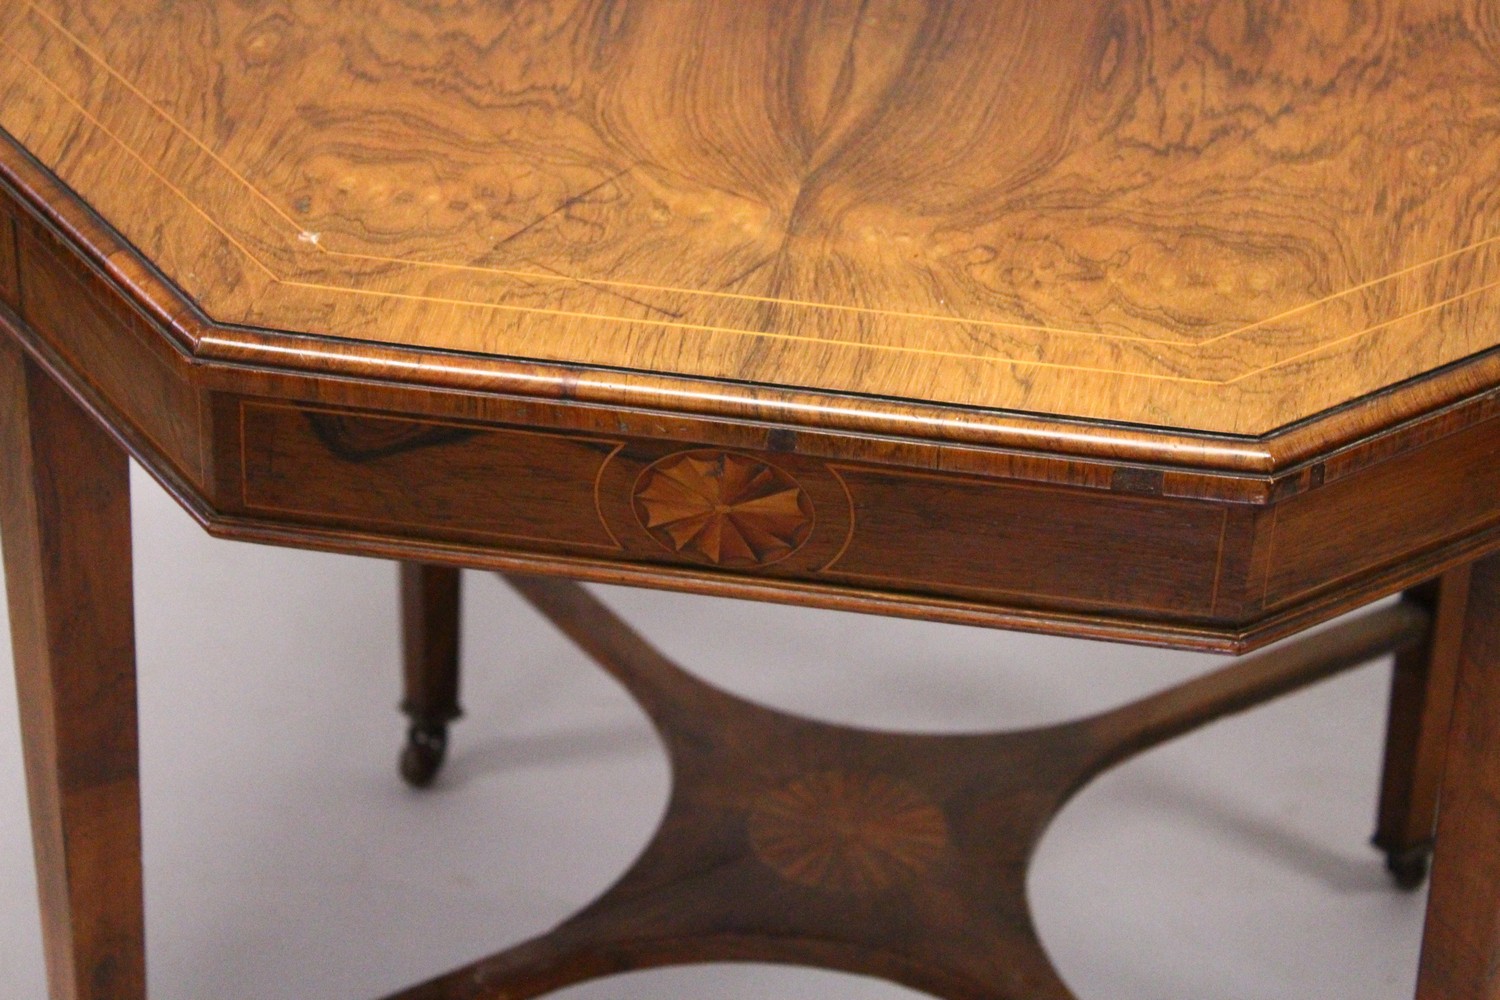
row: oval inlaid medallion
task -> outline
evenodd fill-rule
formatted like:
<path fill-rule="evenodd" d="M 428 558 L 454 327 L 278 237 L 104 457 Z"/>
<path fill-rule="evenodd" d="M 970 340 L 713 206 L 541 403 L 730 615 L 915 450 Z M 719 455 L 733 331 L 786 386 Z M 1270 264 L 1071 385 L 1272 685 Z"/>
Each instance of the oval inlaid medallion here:
<path fill-rule="evenodd" d="M 950 838 L 943 814 L 916 788 L 890 777 L 829 771 L 802 776 L 760 797 L 748 816 L 748 838 L 757 857 L 786 880 L 809 886 L 846 893 L 867 893 L 883 890 L 923 874 L 942 853 Z"/>
<path fill-rule="evenodd" d="M 813 525 L 813 504 L 805 489 L 787 472 L 748 455 L 709 449 L 698 449 L 667 456 L 648 467 L 636 482 L 633 507 L 641 524 L 662 547 L 697 561 L 730 568 L 751 568 L 771 564 L 792 554 L 807 540 Z"/>

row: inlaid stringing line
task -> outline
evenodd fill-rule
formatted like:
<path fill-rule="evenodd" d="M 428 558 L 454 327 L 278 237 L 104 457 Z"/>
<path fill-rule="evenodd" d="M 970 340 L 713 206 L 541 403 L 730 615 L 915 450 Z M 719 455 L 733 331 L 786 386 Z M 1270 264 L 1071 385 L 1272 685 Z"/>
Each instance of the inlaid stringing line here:
<path fill-rule="evenodd" d="M 990 320 L 892 310 L 710 290 L 657 285 L 613 279 L 592 278 L 383 256 L 334 250 L 319 243 L 311 244 L 314 251 L 325 255 L 381 263 L 502 275 L 544 281 L 564 281 L 582 284 L 711 297 L 969 325 L 1154 344 L 1201 347 L 1254 330 L 1327 303 L 1500 242 L 1500 236 L 1494 236 L 1421 262 L 1200 341 L 1145 337 Z M 196 146 L 299 233 L 304 228 L 166 110 L 156 104 L 100 54 L 37 5 L 36 0 L 27 0 L 28 8 L 64 36 L 86 56 L 133 93 L 145 105 Z"/>
<path fill-rule="evenodd" d="M 1100 373 L 1152 380 L 1207 385 L 1224 385 L 1224 381 L 1192 378 L 1183 376 L 1130 372 L 1050 362 L 1010 359 L 883 344 L 874 344 L 754 330 L 716 327 L 691 323 L 607 316 L 599 314 L 535 308 L 378 290 L 333 286 L 301 281 L 277 279 L 277 284 L 340 294 L 353 294 L 476 308 L 535 313 L 568 318 L 576 318 L 736 335 L 855 349 L 902 353 L 1022 366 Z"/>
<path fill-rule="evenodd" d="M 469 271 L 544 281 L 556 281 L 738 300 L 991 327 L 1186 346 L 1193 342 L 1185 340 L 1156 339 L 1007 322 L 908 312 L 821 302 L 758 296 L 742 293 L 664 286 L 614 279 L 588 278 L 511 269 L 418 260 L 333 250 L 320 243 L 312 243 L 313 251 L 320 254 L 378 263 L 393 263 L 407 266 Z M 300 234 L 305 228 L 166 110 L 155 103 L 102 56 L 35 4 L 35 0 L 28 0 L 28 8 L 65 37 L 99 67 L 129 90 L 144 105 L 201 150 L 226 172 L 291 226 L 294 233 Z"/>
<path fill-rule="evenodd" d="M 1297 360 L 1369 334 L 1421 315 L 1450 305 L 1500 287 L 1500 279 L 1490 283 L 1438 302 L 1424 306 L 1413 311 L 1345 336 L 1318 345 L 1279 361 L 1225 380 L 1217 384 L 1228 385 L 1268 370 L 1295 362 Z"/>
<path fill-rule="evenodd" d="M 272 282 L 279 285 L 342 294 L 363 295 L 458 306 L 680 329 L 872 350 L 1021 366 L 1095 372 L 1145 379 L 1211 385 L 1223 384 L 1216 381 L 1066 365 L 1050 362 L 1037 362 L 891 345 L 872 344 L 679 322 L 623 317 L 520 306 L 328 285 L 281 278 L 272 271 L 154 168 L 22 56 L 23 63 L 59 94 L 83 116 L 135 159 L 246 256 L 264 270 Z M 9 44 L 0 39 L 0 44 L 14 51 Z"/>
<path fill-rule="evenodd" d="M 0 34 L 0 45 L 16 55 L 18 61 L 56 92 L 112 141 L 138 162 L 186 204 L 270 277 L 274 281 L 280 280 L 274 272 L 221 226 L 190 198 L 101 122 L 96 119 L 83 107 L 12 46 Z"/>
<path fill-rule="evenodd" d="M 1206 385 L 1229 385 L 1497 287 L 1499 281 L 1417 309 L 1236 376 L 1221 380 L 1203 379 L 906 347 L 681 323 L 527 307 L 343 287 L 283 279 L 192 200 L 41 70 L 17 52 L 25 65 L 152 174 L 278 284 L 337 293 L 371 295 L 455 305 L 777 339 L 1018 366 L 1110 374 L 1125 377 Z M 1151 338 L 925 314 L 629 282 L 397 258 L 332 250 L 315 242 L 313 251 L 330 256 L 412 267 L 470 271 L 539 280 L 723 298 L 1005 329 L 1195 348 L 1210 345 L 1456 257 L 1473 252 L 1500 241 L 1497 235 L 1201 341 Z M 104 58 L 36 4 L 36 0 L 27 0 L 27 7 L 131 93 L 300 234 L 304 228 L 165 110 L 159 107 Z"/>
<path fill-rule="evenodd" d="M 890 345 L 868 344 L 837 340 L 651 319 L 642 319 L 456 299 L 327 285 L 281 278 L 151 165 L 21 55 L 17 53 L 22 62 L 78 111 L 87 120 L 123 149 L 246 256 L 264 271 L 274 284 L 341 294 L 354 294 L 477 308 L 671 328 L 863 349 L 1030 367 L 1096 372 L 1144 379 L 1212 385 L 1223 384 L 1216 381 L 1066 365 L 1050 362 L 1036 362 Z M 0 37 L 0 44 L 14 52 L 13 48 Z"/>

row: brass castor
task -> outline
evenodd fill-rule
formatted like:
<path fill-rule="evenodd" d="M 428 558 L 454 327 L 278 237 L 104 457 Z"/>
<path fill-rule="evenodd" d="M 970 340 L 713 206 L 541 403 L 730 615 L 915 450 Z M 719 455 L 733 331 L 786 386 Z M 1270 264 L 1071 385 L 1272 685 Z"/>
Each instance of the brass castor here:
<path fill-rule="evenodd" d="M 432 784 L 445 759 L 448 739 L 448 727 L 446 723 L 418 723 L 409 727 L 406 742 L 399 759 L 399 768 L 402 778 L 414 788 L 426 788 Z"/>

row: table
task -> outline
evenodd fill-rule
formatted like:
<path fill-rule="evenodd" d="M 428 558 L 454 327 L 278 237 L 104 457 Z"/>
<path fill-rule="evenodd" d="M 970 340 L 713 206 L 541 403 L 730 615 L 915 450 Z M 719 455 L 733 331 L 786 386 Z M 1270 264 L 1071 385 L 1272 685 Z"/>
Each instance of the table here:
<path fill-rule="evenodd" d="M 453 566 L 497 569 L 628 689 L 664 736 L 677 785 L 658 837 L 615 887 L 552 933 L 392 998 L 518 998 L 624 968 L 719 959 L 780 960 L 877 974 L 953 1000 L 1067 1000 L 1027 917 L 1023 875 L 1049 819 L 1087 780 L 1133 753 L 1387 651 L 1399 650 L 1377 843 L 1401 883 L 1423 879 L 1441 795 L 1419 998 L 1499 997 L 1500 761 L 1497 344 L 1500 188 L 1500 9 L 1487 1 L 1319 5 L 1317 18 L 1256 3 L 853 3 L 526 2 L 446 8 L 295 0 L 277 6 L 25 0 L 0 11 L 0 509 L 50 983 L 55 998 L 145 997 L 126 453 L 218 536 L 395 558 L 405 565 L 410 781 L 433 776 L 455 707 Z M 1141 702 L 1062 726 L 993 735 L 918 737 L 829 726 L 756 707 L 692 678 L 566 577 L 1189 648 L 1247 652 L 1398 590 L 1405 600 Z"/>

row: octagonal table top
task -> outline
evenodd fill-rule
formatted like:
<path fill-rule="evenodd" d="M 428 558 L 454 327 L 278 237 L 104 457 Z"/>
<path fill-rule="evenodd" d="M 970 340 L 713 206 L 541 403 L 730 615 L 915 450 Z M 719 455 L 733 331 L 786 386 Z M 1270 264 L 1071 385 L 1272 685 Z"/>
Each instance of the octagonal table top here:
<path fill-rule="evenodd" d="M 467 364 L 502 360 L 560 366 L 587 380 L 690 379 L 730 394 L 783 389 L 875 407 L 953 407 L 971 420 L 1033 418 L 1249 439 L 1357 411 L 1364 434 L 1412 409 L 1490 386 L 1500 318 L 1500 5 L 1483 0 L 1293 4 L 1070 0 L 892 0 L 712 3 L 687 0 L 523 0 L 422 6 L 376 0 L 169 3 L 156 0 L 18 0 L 0 9 L 0 128 L 93 209 L 201 318 L 192 337 L 224 343 L 260 330 L 332 339 L 349 348 L 420 349 Z"/>

